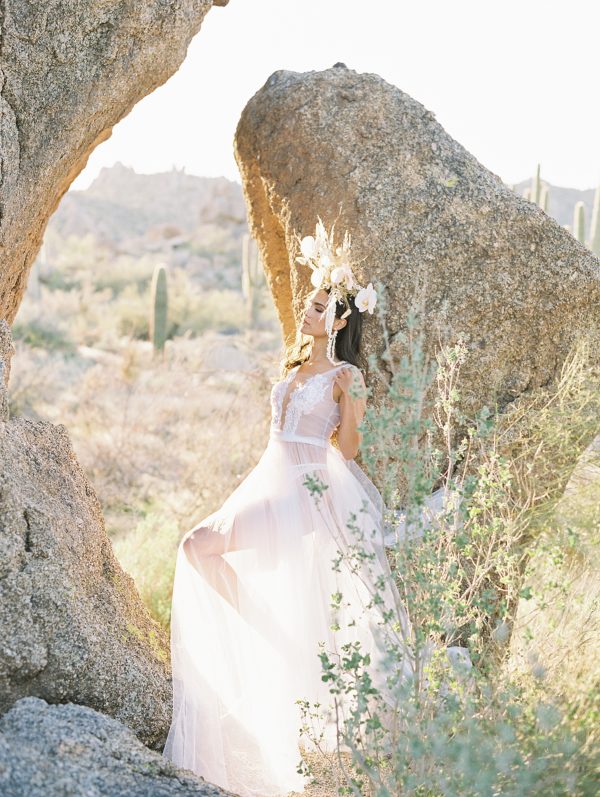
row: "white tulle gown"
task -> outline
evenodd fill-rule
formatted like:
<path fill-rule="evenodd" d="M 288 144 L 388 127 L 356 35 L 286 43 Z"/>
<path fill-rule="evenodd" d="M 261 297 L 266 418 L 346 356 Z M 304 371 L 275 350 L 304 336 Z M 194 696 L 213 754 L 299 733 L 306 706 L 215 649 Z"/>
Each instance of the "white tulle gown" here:
<path fill-rule="evenodd" d="M 366 544 L 375 555 L 376 569 L 389 571 L 381 536 L 382 500 L 376 488 L 354 460 L 346 460 L 329 439 L 340 419 L 340 407 L 333 398 L 334 373 L 349 363 L 342 362 L 324 373 L 296 377 L 298 366 L 272 387 L 272 417 L 269 442 L 257 465 L 219 508 L 184 537 L 178 549 L 172 604 L 171 639 L 173 682 L 173 717 L 164 752 L 171 761 L 242 797 L 268 797 L 303 790 L 306 777 L 298 773 L 301 714 L 296 699 L 329 703 L 328 686 L 323 681 L 317 645 L 321 640 L 331 652 L 347 639 L 360 640 L 364 650 L 377 656 L 376 618 L 368 615 L 353 629 L 334 635 L 331 630 L 331 593 L 341 592 L 352 613 L 369 601 L 368 575 L 352 573 L 345 565 L 336 573 L 331 561 L 356 540 L 346 524 L 354 512 L 354 523 L 365 532 Z M 303 482 L 309 475 L 328 485 L 318 505 Z M 324 742 L 333 746 L 334 727 L 330 725 Z"/>

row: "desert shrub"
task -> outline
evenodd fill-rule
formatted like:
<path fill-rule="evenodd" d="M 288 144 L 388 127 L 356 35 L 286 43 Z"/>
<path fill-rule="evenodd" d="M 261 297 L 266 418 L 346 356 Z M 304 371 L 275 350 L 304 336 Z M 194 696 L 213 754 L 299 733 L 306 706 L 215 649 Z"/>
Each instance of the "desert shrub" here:
<path fill-rule="evenodd" d="M 154 268 L 159 259 L 155 256 L 147 255 L 136 257 L 129 255 L 118 255 L 106 260 L 100 268 L 95 268 L 92 275 L 94 291 L 101 291 L 109 288 L 113 298 L 119 296 L 124 290 L 134 288 L 140 294 L 146 291 L 150 285 Z"/>
<path fill-rule="evenodd" d="M 177 269 L 168 276 L 171 293 L 169 308 L 169 317 L 172 321 L 175 334 L 182 335 L 188 330 L 196 336 L 210 330 L 233 333 L 242 331 L 247 325 L 243 299 L 239 291 L 214 289 L 206 291 L 191 288 L 187 274 L 181 269 Z"/>
<path fill-rule="evenodd" d="M 64 237 L 53 231 L 47 231 L 47 237 L 52 257 L 39 278 L 50 291 L 63 291 L 67 292 L 81 287 L 82 283 L 89 274 L 103 268 L 108 259 L 108 253 L 99 244 L 95 237 L 89 233 L 83 236 L 69 235 Z"/>
<path fill-rule="evenodd" d="M 193 253 L 199 256 L 205 256 L 212 259 L 214 255 L 227 256 L 229 265 L 240 261 L 241 254 L 241 242 L 236 239 L 226 228 L 215 224 L 207 223 L 203 223 L 195 230 L 191 244 L 191 249 Z"/>
<path fill-rule="evenodd" d="M 523 596 L 519 604 L 511 644 L 510 669 L 514 677 L 525 681 L 534 689 L 537 681 L 564 706 L 565 722 L 580 739 L 578 793 L 594 795 L 596 784 L 595 777 L 600 761 L 600 676 L 597 664 L 600 659 L 600 588 L 598 580 L 600 565 L 599 537 L 600 519 L 600 462 L 598 449 L 595 445 L 590 447 L 576 469 L 554 517 L 545 526 L 525 570 Z"/>
<path fill-rule="evenodd" d="M 75 344 L 68 332 L 55 323 L 47 319 L 32 319 L 27 322 L 16 322 L 13 326 L 13 331 L 14 339 L 23 341 L 30 346 L 63 351 L 71 352 L 75 350 Z"/>
<path fill-rule="evenodd" d="M 130 284 L 123 289 L 112 303 L 112 316 L 119 336 L 143 340 L 148 340 L 149 331 L 150 294 L 149 289 L 144 293 L 140 293 L 136 285 Z M 169 324 L 168 337 L 172 336 L 172 324 Z"/>
<path fill-rule="evenodd" d="M 423 324 L 413 309 L 406 322 L 402 356 L 394 356 L 387 345 L 382 357 L 385 370 L 375 356 L 370 358 L 370 374 L 386 387 L 379 407 L 368 405 L 362 425 L 361 455 L 368 473 L 379 482 L 385 502 L 383 524 L 366 532 L 354 514 L 346 524 L 352 544 L 341 542 L 334 570 L 344 565 L 364 581 L 371 597 L 365 611 L 378 613 L 379 654 L 374 660 L 351 635 L 361 618 L 348 613 L 343 594 L 332 595 L 332 627 L 341 641 L 332 650 L 320 649 L 323 679 L 329 686 L 332 706 L 324 708 L 299 699 L 304 719 L 303 738 L 326 758 L 331 755 L 323 741 L 326 711 L 332 707 L 337 733 L 335 760 L 342 773 L 337 785 L 340 793 L 360 795 L 478 796 L 591 794 L 596 751 L 589 723 L 572 721 L 573 700 L 545 680 L 537 659 L 523 672 L 511 665 L 510 644 L 518 605 L 532 595 L 527 579 L 531 550 L 544 551 L 545 530 L 583 443 L 599 432 L 600 378 L 593 364 L 594 344 L 582 339 L 574 348 L 556 384 L 496 416 L 486 407 L 473 419 L 459 413 L 459 371 L 468 353 L 462 337 L 440 349 L 433 364 L 425 358 Z M 382 576 L 372 552 L 373 539 L 386 546 L 392 572 Z M 306 485 L 317 502 L 326 485 L 307 478 Z M 424 417 L 432 386 L 437 392 L 433 417 Z M 385 301 L 377 306 L 386 343 Z M 433 511 L 429 502 L 431 491 L 441 481 Z M 598 624 L 598 601 L 587 606 Z M 583 701 L 582 711 L 593 714 L 593 703 Z M 312 767 L 303 759 L 298 766 L 310 775 Z M 580 623 L 584 614 L 573 612 Z M 564 598 L 573 602 L 572 590 Z"/>
<path fill-rule="evenodd" d="M 57 382 L 57 373 L 61 370 L 58 364 L 62 364 L 62 357 L 55 351 L 31 347 L 20 340 L 15 340 L 16 353 L 11 362 L 11 369 L 8 394 L 10 417 L 25 416 L 37 421 L 47 417 L 41 399 L 53 401 L 59 389 Z"/>
<path fill-rule="evenodd" d="M 171 512 L 156 507 L 152 514 L 142 519 L 127 533 L 116 538 L 113 542 L 115 553 L 121 565 L 134 579 L 141 597 L 151 614 L 166 630 L 169 626 L 175 563 L 175 555 L 181 532 Z"/>
<path fill-rule="evenodd" d="M 193 282 L 183 268 L 175 268 L 168 271 L 168 338 L 187 334 L 200 335 L 210 330 L 230 334 L 239 333 L 248 327 L 247 312 L 240 292 L 229 289 L 200 290 Z M 113 315 L 119 334 L 139 339 L 148 339 L 150 300 L 149 289 L 140 294 L 135 286 L 131 285 L 123 289 L 113 304 Z M 268 325 L 274 326 L 273 314 L 268 308 L 262 313 Z"/>
<path fill-rule="evenodd" d="M 31 347 L 41 348 L 58 352 L 73 353 L 76 347 L 76 342 L 69 327 L 68 318 L 73 306 L 73 297 L 69 296 L 65 304 L 69 306 L 67 315 L 56 312 L 55 304 L 50 297 L 52 292 L 43 289 L 41 301 L 35 301 L 26 295 L 23 300 L 12 326 L 12 333 L 14 340 L 21 341 Z"/>

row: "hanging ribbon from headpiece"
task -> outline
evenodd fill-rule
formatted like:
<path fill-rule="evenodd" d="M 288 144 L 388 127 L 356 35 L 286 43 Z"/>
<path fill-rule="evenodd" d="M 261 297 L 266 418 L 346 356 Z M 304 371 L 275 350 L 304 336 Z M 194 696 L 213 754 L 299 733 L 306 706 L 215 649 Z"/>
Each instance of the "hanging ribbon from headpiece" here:
<path fill-rule="evenodd" d="M 328 234 L 321 219 L 317 217 L 315 236 L 305 236 L 300 241 L 301 256 L 296 257 L 296 261 L 312 268 L 311 283 L 316 289 L 327 289 L 329 294 L 325 312 L 325 326 L 328 336 L 327 357 L 334 364 L 336 332 L 333 327 L 336 316 L 336 306 L 338 302 L 347 306 L 340 318 L 345 318 L 352 313 L 349 297 L 354 297 L 354 304 L 360 312 L 368 311 L 372 315 L 377 299 L 377 295 L 370 281 L 366 287 L 360 286 L 353 273 L 350 260 L 351 242 L 350 232 L 346 231 L 341 246 L 334 247 L 334 223 Z"/>

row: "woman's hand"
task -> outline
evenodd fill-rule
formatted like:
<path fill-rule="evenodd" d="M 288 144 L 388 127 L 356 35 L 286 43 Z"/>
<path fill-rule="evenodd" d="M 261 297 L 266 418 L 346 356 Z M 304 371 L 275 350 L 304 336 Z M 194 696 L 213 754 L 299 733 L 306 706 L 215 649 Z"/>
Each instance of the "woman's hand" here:
<path fill-rule="evenodd" d="M 343 367 L 334 374 L 334 381 L 338 386 L 343 394 L 349 395 L 350 388 L 353 383 L 354 377 L 352 369 L 349 367 Z"/>

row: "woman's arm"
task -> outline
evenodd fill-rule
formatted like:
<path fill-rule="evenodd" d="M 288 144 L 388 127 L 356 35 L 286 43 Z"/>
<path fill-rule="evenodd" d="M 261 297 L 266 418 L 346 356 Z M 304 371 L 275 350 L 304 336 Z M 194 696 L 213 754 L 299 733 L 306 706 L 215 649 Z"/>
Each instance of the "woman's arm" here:
<path fill-rule="evenodd" d="M 362 436 L 357 428 L 361 423 L 366 407 L 366 398 L 354 398 L 349 394 L 355 378 L 364 390 L 365 384 L 361 371 L 357 368 L 346 367 L 341 369 L 334 375 L 334 381 L 337 387 L 334 391 L 334 399 L 337 392 L 339 396 L 340 412 L 340 422 L 337 432 L 338 446 L 343 456 L 347 459 L 354 459 L 358 452 Z"/>

